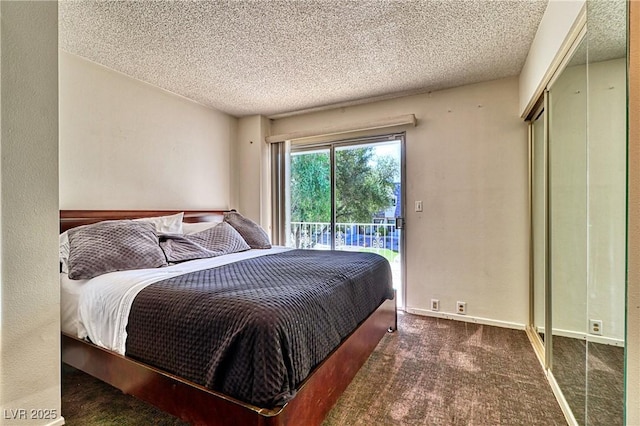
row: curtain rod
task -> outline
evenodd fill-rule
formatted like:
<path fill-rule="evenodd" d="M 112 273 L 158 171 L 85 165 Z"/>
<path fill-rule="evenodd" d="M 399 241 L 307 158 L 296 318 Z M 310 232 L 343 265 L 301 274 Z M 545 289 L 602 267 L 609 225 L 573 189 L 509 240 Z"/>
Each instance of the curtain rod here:
<path fill-rule="evenodd" d="M 318 137 L 356 132 L 407 125 L 412 126 L 416 126 L 417 121 L 414 114 L 404 115 L 357 123 L 352 123 L 345 125 L 327 127 L 320 129 L 300 131 L 268 136 L 264 139 L 268 143 L 277 143 L 289 140 L 294 140 L 314 137 Z"/>

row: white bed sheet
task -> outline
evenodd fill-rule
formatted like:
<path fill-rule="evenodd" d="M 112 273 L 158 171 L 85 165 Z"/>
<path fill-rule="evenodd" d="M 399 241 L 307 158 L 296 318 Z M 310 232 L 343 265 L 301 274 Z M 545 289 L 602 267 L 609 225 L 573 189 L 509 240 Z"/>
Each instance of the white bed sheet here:
<path fill-rule="evenodd" d="M 71 280 L 66 273 L 61 273 L 61 316 L 62 332 L 84 339 L 88 337 L 94 344 L 124 355 L 126 344 L 126 329 L 129 313 L 135 296 L 147 286 L 159 281 L 191 272 L 220 266 L 242 260 L 287 251 L 292 249 L 279 246 L 264 250 L 251 250 L 212 258 L 195 260 L 161 268 L 135 270 L 112 272 L 87 280 Z"/>
<path fill-rule="evenodd" d="M 70 280 L 67 273 L 60 273 L 60 278 L 61 296 L 60 300 L 61 304 L 61 313 L 60 317 L 61 321 L 61 331 L 73 336 L 78 336 L 78 313 L 77 315 L 79 297 L 84 285 L 88 280 Z"/>

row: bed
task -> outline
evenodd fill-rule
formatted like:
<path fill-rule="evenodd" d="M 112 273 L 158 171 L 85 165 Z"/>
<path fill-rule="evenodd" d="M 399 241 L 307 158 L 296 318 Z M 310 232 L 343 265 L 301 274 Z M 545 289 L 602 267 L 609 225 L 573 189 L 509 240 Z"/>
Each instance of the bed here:
<path fill-rule="evenodd" d="M 76 333 L 74 326 L 63 325 L 62 361 L 193 424 L 253 424 L 258 425 L 303 424 L 320 424 L 333 405 L 386 332 L 396 330 L 396 303 L 387 295 L 368 307 L 357 307 L 358 314 L 345 313 L 345 307 L 330 312 L 346 298 L 345 293 L 334 296 L 327 292 L 325 297 L 337 298 L 320 306 L 296 306 L 299 302 L 254 288 L 255 277 L 238 278 L 238 271 L 255 270 L 257 274 L 267 275 L 274 262 L 278 269 L 304 270 L 304 277 L 314 272 L 301 266 L 311 261 L 312 253 L 274 247 L 267 250 L 251 250 L 210 259 L 195 260 L 146 272 L 157 277 L 137 292 L 124 316 L 130 321 L 125 326 L 127 347 L 125 352 L 122 340 L 110 335 L 87 338 L 87 333 Z M 201 351 L 202 342 L 191 345 L 189 335 L 207 334 L 212 325 L 191 318 L 181 330 L 191 330 L 186 333 L 175 333 L 170 340 L 164 331 L 153 334 L 163 320 L 166 328 L 190 315 L 193 306 L 198 312 L 213 305 L 225 305 L 207 300 L 207 292 L 194 277 L 205 282 L 218 282 L 238 280 L 239 292 L 259 293 L 261 301 L 268 300 L 275 310 L 252 315 L 257 306 L 261 313 L 263 306 L 249 303 L 240 314 L 230 312 L 226 318 L 259 318 L 250 327 L 243 322 L 229 337 L 218 341 L 214 335 L 205 340 L 214 346 Z M 102 221 L 163 216 L 180 213 L 176 211 L 61 211 L 61 232 L 78 226 Z M 366 261 L 383 268 L 378 259 L 351 253 L 339 260 L 326 258 L 327 268 L 348 267 Z M 184 223 L 220 222 L 224 211 L 185 211 Z M 274 343 L 272 338 L 263 336 L 275 326 L 264 326 L 273 316 L 278 334 L 282 332 L 282 324 L 295 328 L 304 338 L 287 338 Z M 82 284 L 71 288 L 61 302 L 63 324 L 70 324 L 65 319 L 75 308 Z M 233 346 L 235 351 L 207 357 L 194 356 L 212 350 L 219 351 L 222 346 Z M 353 316 L 351 326 L 334 326 L 334 315 Z M 189 352 L 187 367 L 180 369 L 171 364 L 184 351 Z M 167 295 L 177 287 L 184 290 L 180 301 L 170 302 Z M 371 277 L 382 275 L 374 266 L 362 266 L 362 273 Z M 314 355 L 301 357 L 299 353 L 312 346 L 324 348 Z M 180 348 L 156 357 L 154 346 Z M 262 357 L 273 352 L 290 354 L 282 361 L 274 362 L 272 356 Z M 364 297 L 349 277 L 351 289 L 341 291 L 354 292 L 356 300 Z M 252 335 L 252 345 L 242 346 L 237 336 Z M 284 315 L 279 304 L 294 305 L 294 313 Z M 299 276 L 290 280 L 294 283 L 287 293 L 296 293 Z M 314 313 L 310 320 L 302 320 L 301 310 Z M 170 319 L 163 313 L 177 310 L 177 319 Z M 148 306 L 163 305 L 159 315 Z M 91 281 L 107 283 L 106 274 Z M 240 376 L 226 377 L 228 371 L 237 371 Z M 320 257 L 332 256 L 329 252 L 318 253 Z M 149 282 L 149 275 L 141 277 L 142 281 Z M 249 354 L 246 358 L 229 354 Z M 251 376 L 241 376 L 250 369 Z M 224 258 L 236 256 L 227 263 Z M 277 386 L 270 390 L 273 381 Z M 208 368 L 208 373 L 199 374 Z"/>

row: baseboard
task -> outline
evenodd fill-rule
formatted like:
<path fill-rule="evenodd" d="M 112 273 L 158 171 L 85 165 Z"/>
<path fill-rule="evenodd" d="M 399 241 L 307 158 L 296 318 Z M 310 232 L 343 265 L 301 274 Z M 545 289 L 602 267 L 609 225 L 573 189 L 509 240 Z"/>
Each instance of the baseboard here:
<path fill-rule="evenodd" d="M 540 331 L 528 326 L 525 330 L 534 350 L 534 352 L 544 371 L 545 368 L 545 361 L 544 363 L 545 349 L 544 344 L 539 336 L 538 332 Z"/>
<path fill-rule="evenodd" d="M 525 324 L 497 320 L 479 317 L 435 311 L 407 307 L 405 311 L 412 314 L 460 321 L 480 324 L 520 330 L 525 330 Z"/>
<path fill-rule="evenodd" d="M 65 421 L 63 417 L 59 417 L 55 420 L 52 422 L 47 424 L 46 426 L 60 426 L 65 424 Z"/>
<path fill-rule="evenodd" d="M 624 347 L 624 340 L 609 337 L 590 334 L 583 332 L 579 332 L 570 330 L 558 329 L 553 329 L 553 335 L 582 340 L 595 343 L 620 347 Z M 545 332 L 544 327 L 539 327 L 539 331 L 543 333 Z"/>
<path fill-rule="evenodd" d="M 587 334 L 585 339 L 589 342 L 599 343 L 602 344 L 615 346 L 620 347 L 624 347 L 625 345 L 624 340 L 605 337 L 594 335 Z"/>
<path fill-rule="evenodd" d="M 405 312 L 417 315 L 441 318 L 481 324 L 514 329 L 525 330 L 526 326 L 522 324 L 466 315 L 428 310 L 426 309 L 411 308 L 406 307 Z M 620 347 L 624 347 L 624 340 L 603 336 L 594 335 L 586 333 L 560 329 L 554 329 L 553 334 L 559 336 L 584 340 L 590 342 Z M 539 331 L 544 333 L 544 327 L 539 327 Z"/>
<path fill-rule="evenodd" d="M 576 419 L 555 378 L 550 370 L 546 370 L 546 376 L 552 390 L 569 426 L 580 426 Z"/>
<path fill-rule="evenodd" d="M 526 331 L 535 353 L 542 368 L 549 384 L 568 425 L 571 426 L 578 426 L 578 423 L 567 401 L 550 369 L 547 369 L 544 361 L 545 351 L 544 345 L 540 338 L 538 333 L 545 330 L 539 328 L 527 327 Z"/>
<path fill-rule="evenodd" d="M 27 410 L 19 409 L 21 416 L 19 417 L 15 414 L 16 410 L 12 413 L 8 413 L 9 410 L 5 410 L 3 414 L 5 419 L 11 419 L 11 415 L 16 415 L 15 422 L 16 423 L 12 423 L 16 425 L 23 423 L 27 424 L 28 421 L 26 416 L 32 412 L 37 410 Z M 60 416 L 56 418 L 56 419 L 49 423 L 46 423 L 45 426 L 61 426 L 66 424 L 64 417 Z M 22 414 L 26 414 L 23 417 Z M 28 423 L 29 425 L 34 423 Z M 38 410 L 41 411 L 43 410 Z M 6 423 L 1 423 L 4 424 Z"/>

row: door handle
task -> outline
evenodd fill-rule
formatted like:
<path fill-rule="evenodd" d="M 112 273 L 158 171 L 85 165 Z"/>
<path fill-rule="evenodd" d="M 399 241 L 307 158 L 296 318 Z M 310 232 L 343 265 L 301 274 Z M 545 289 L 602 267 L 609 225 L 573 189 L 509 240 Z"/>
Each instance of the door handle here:
<path fill-rule="evenodd" d="M 402 217 L 396 217 L 395 220 L 395 228 L 399 230 L 405 229 L 404 228 L 404 218 Z"/>

